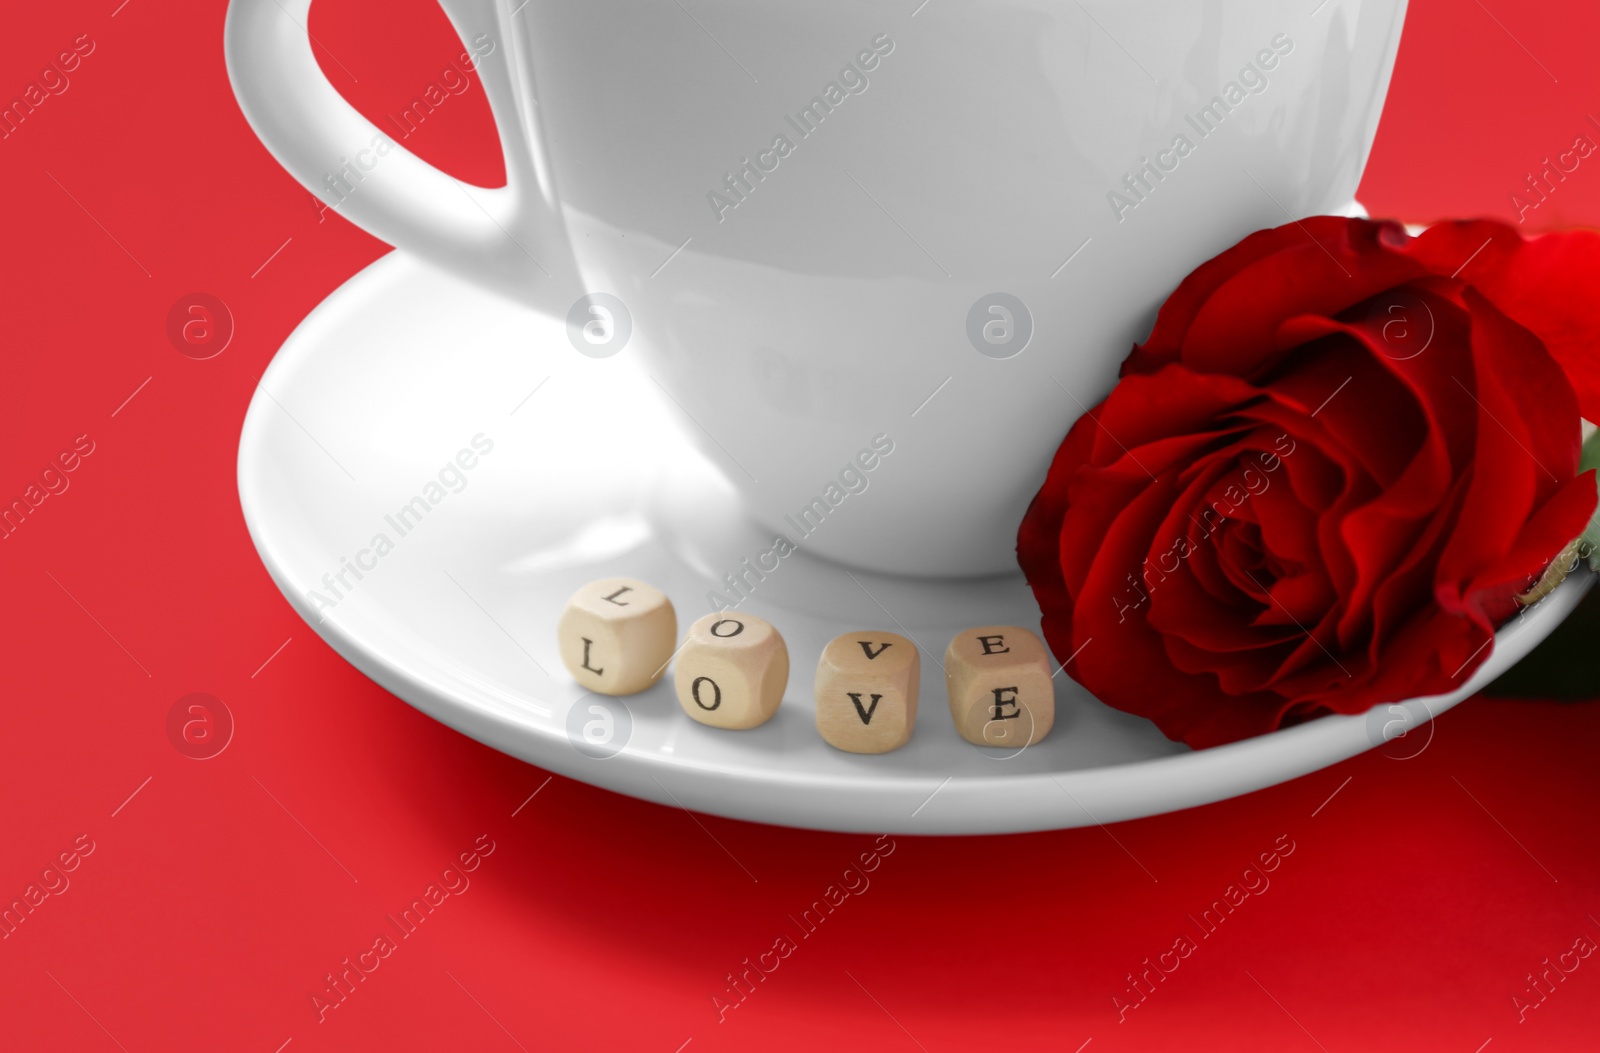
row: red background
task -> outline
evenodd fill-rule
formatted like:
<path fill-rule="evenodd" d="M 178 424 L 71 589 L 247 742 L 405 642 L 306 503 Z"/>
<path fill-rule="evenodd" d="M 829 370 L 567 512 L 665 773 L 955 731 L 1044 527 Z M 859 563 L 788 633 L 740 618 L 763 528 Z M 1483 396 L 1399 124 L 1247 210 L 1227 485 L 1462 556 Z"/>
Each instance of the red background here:
<path fill-rule="evenodd" d="M 1511 998 L 1581 935 L 1600 943 L 1594 819 L 1600 707 L 1475 699 L 1444 716 L 1428 749 L 1404 762 L 1376 753 L 1242 799 L 1103 829 L 975 839 L 899 838 L 866 887 L 803 941 L 790 922 L 873 841 L 692 816 L 548 776 L 431 722 L 348 667 L 293 614 L 255 558 L 235 498 L 236 437 L 258 375 L 297 321 L 386 247 L 313 203 L 256 142 L 232 100 L 221 55 L 222 3 L 99 0 L 10 6 L 0 38 L 0 96 L 11 98 L 80 33 L 96 42 L 69 84 L 0 144 L 5 344 L 0 403 L 0 501 L 10 503 L 80 434 L 96 449 L 0 549 L 4 720 L 0 901 L 11 902 L 81 834 L 96 848 L 0 947 L 0 1048 L 72 1050 L 633 1049 L 1044 1049 L 1483 1050 L 1591 1048 L 1600 1013 L 1600 957 L 1588 958 L 1521 1022 Z M 1414 0 L 1363 198 L 1375 215 L 1515 215 L 1507 197 L 1548 154 L 1568 149 L 1600 106 L 1600 10 L 1592 4 Z M 460 50 L 427 0 L 341 0 L 318 4 L 312 24 L 332 80 L 375 119 L 396 109 Z M 309 997 L 483 833 L 497 846 L 454 895 L 320 1023 Z M 1162 952 L 1282 834 L 1295 853 L 1123 1023 L 1112 1004 L 1143 959 Z M 467 180 L 498 182 L 496 147 L 480 89 L 441 109 L 407 144 Z M 207 362 L 178 355 L 164 335 L 168 307 L 196 290 L 222 298 L 238 321 L 231 347 Z M 175 700 L 197 690 L 223 699 L 238 727 L 225 753 L 202 762 L 178 753 L 165 730 Z M 1527 226 L 1600 222 L 1600 157 L 1560 185 Z M 726 975 L 785 935 L 800 947 L 720 1024 L 710 997 L 726 995 Z"/>

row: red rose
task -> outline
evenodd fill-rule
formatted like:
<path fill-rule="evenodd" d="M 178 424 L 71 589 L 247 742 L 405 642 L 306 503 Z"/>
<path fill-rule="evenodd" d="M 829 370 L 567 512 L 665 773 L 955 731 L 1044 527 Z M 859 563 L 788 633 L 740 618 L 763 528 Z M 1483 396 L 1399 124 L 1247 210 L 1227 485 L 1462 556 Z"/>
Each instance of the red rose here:
<path fill-rule="evenodd" d="M 1202 748 L 1316 717 L 1456 689 L 1488 654 L 1495 627 L 1517 610 L 1515 597 L 1587 523 L 1597 501 L 1593 473 L 1578 477 L 1580 409 L 1600 420 L 1600 234 L 1561 234 L 1526 241 L 1511 227 L 1494 222 L 1446 223 L 1411 239 L 1398 224 L 1319 217 L 1253 235 L 1192 273 L 1163 306 L 1150 339 L 1134 349 L 1108 399 L 1073 424 L 1021 526 L 1017 554 L 1043 611 L 1044 634 L 1069 673 L 1105 703 L 1152 719 L 1168 736 Z"/>

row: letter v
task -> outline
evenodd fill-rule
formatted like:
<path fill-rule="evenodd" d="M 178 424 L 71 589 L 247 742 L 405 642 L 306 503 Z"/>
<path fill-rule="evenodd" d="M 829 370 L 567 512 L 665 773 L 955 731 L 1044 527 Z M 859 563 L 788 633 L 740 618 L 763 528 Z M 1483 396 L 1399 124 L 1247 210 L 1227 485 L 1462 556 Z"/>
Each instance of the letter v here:
<path fill-rule="evenodd" d="M 857 641 L 862 648 L 866 656 L 869 660 L 873 660 L 891 645 L 892 647 L 892 643 L 885 643 L 879 644 L 876 653 L 872 649 L 872 645 L 867 641 L 862 640 Z"/>
<path fill-rule="evenodd" d="M 863 708 L 861 700 L 861 693 L 847 692 L 864 725 L 870 725 L 870 721 L 881 698 L 881 694 L 872 693 L 870 706 Z"/>

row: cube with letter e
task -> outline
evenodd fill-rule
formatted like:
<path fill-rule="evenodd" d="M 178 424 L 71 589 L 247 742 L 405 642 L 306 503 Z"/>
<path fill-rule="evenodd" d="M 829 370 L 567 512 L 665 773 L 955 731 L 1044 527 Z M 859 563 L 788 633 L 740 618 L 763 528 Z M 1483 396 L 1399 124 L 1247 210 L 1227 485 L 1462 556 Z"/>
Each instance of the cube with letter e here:
<path fill-rule="evenodd" d="M 963 738 L 974 745 L 1019 748 L 1034 744 L 1050 732 L 1054 719 L 1054 690 L 1048 650 L 1037 635 L 1016 626 L 983 626 L 965 630 L 954 637 L 946 650 L 945 665 L 950 710 L 955 726 Z"/>

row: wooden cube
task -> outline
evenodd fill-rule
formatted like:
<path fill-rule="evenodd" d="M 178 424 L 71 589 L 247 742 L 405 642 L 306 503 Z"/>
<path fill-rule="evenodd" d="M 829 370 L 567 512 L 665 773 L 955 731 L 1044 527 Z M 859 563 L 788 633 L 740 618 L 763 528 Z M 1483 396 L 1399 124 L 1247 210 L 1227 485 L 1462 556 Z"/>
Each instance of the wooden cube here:
<path fill-rule="evenodd" d="M 761 726 L 776 713 L 782 701 L 789 674 L 789 657 L 783 637 L 771 624 L 755 616 L 732 612 L 708 613 L 690 626 L 675 659 L 674 673 L 677 698 L 684 711 L 698 722 L 720 728 L 740 730 Z"/>
<path fill-rule="evenodd" d="M 916 721 L 921 662 L 915 643 L 896 634 L 866 630 L 837 636 L 824 649 L 818 665 L 815 683 L 816 719 L 818 731 L 829 744 L 844 751 L 867 754 L 887 753 L 905 744 L 911 738 Z"/>
<path fill-rule="evenodd" d="M 982 746 L 1021 748 L 1032 745 L 1049 733 L 1054 721 L 1054 689 L 1049 652 L 1042 641 L 1031 631 L 1013 626 L 983 626 L 965 630 L 954 637 L 946 650 L 945 665 L 949 704 L 956 729 L 967 742 Z"/>
<path fill-rule="evenodd" d="M 673 605 L 665 594 L 645 582 L 629 578 L 605 578 L 582 586 L 569 600 L 557 626 L 558 646 L 563 663 L 578 683 L 589 691 L 610 695 L 626 695 L 642 691 L 658 682 L 675 650 L 677 623 Z"/>

